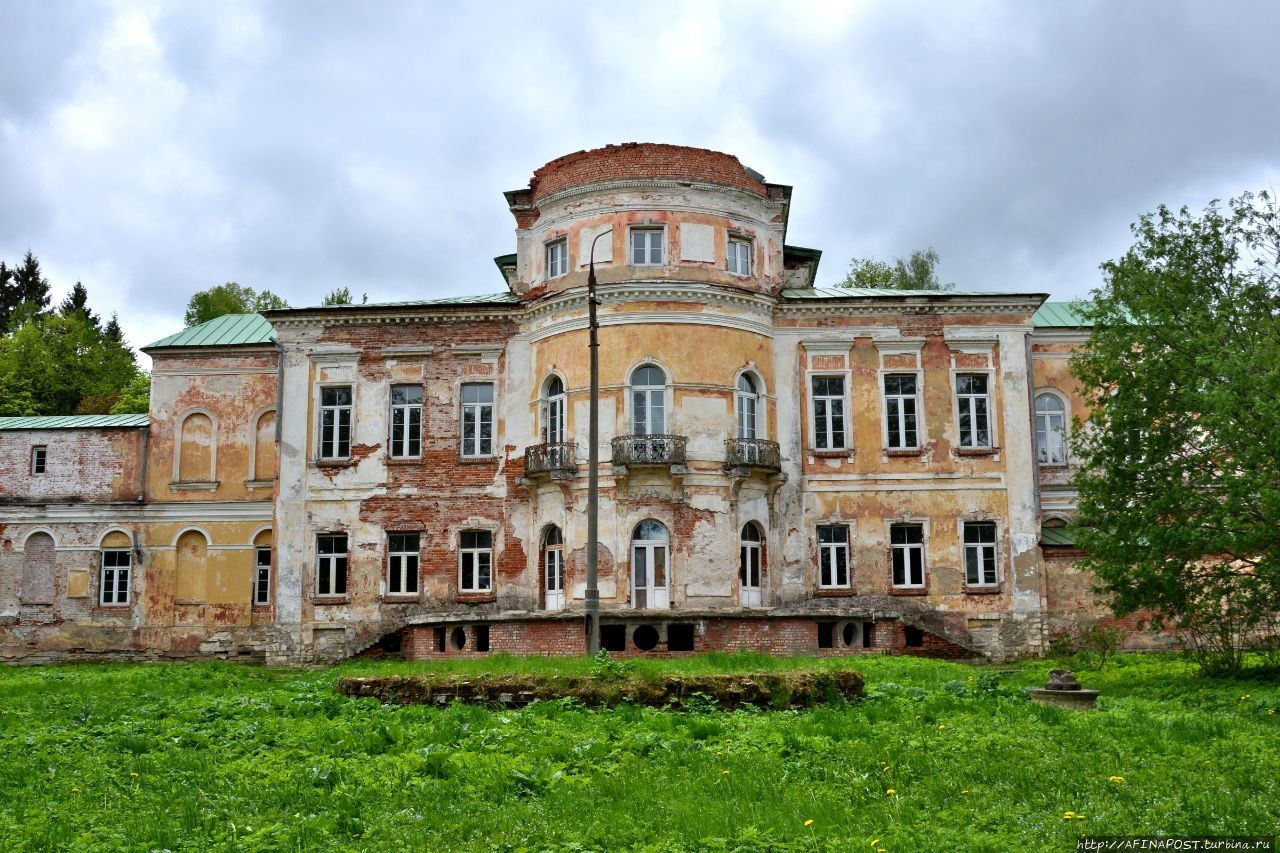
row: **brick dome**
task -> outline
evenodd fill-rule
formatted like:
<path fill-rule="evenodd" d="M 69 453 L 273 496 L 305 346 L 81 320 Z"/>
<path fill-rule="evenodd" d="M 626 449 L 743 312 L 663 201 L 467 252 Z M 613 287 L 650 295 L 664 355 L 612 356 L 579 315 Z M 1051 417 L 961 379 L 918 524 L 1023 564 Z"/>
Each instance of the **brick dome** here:
<path fill-rule="evenodd" d="M 735 187 L 760 196 L 768 195 L 762 181 L 747 170 L 735 156 L 706 149 L 664 144 L 630 142 L 566 155 L 552 161 L 535 171 L 529 186 L 534 201 L 570 187 L 605 181 L 636 179 L 667 179 L 713 183 Z"/>

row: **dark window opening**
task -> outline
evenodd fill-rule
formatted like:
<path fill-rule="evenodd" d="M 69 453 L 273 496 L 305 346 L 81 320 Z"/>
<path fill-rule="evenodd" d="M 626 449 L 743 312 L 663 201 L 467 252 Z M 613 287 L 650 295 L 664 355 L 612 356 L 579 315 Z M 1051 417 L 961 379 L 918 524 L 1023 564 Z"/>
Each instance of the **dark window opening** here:
<path fill-rule="evenodd" d="M 600 641 L 602 649 L 612 652 L 622 652 L 626 650 L 626 629 L 625 625 L 616 624 L 600 625 Z"/>
<path fill-rule="evenodd" d="M 466 644 L 466 633 L 463 627 L 455 627 L 451 633 L 451 644 L 455 650 L 461 650 L 465 648 Z"/>
<path fill-rule="evenodd" d="M 864 622 L 862 625 L 862 648 L 871 648 L 873 645 L 873 622 Z"/>
<path fill-rule="evenodd" d="M 695 651 L 695 636 L 694 625 L 678 623 L 668 625 L 667 632 L 668 639 L 667 644 L 669 651 Z"/>
<path fill-rule="evenodd" d="M 919 628 L 911 626 L 904 626 L 905 647 L 916 648 L 924 647 L 924 632 Z"/>
<path fill-rule="evenodd" d="M 476 649 L 479 652 L 488 652 L 490 649 L 490 630 L 488 625 L 480 625 L 474 627 L 473 632 Z"/>
<path fill-rule="evenodd" d="M 442 653 L 446 651 L 446 630 L 443 626 L 434 628 L 435 640 L 435 648 L 437 652 Z"/>
<path fill-rule="evenodd" d="M 647 624 L 636 627 L 633 636 L 633 642 L 637 649 L 646 652 L 653 650 L 657 645 L 659 641 L 659 634 L 656 628 Z"/>
<path fill-rule="evenodd" d="M 829 649 L 834 647 L 834 623 L 817 623 L 818 635 L 818 648 L 823 649 Z"/>
<path fill-rule="evenodd" d="M 846 622 L 843 626 L 841 634 L 842 643 L 846 647 L 853 647 L 855 640 L 857 627 L 857 623 L 851 622 Z"/>

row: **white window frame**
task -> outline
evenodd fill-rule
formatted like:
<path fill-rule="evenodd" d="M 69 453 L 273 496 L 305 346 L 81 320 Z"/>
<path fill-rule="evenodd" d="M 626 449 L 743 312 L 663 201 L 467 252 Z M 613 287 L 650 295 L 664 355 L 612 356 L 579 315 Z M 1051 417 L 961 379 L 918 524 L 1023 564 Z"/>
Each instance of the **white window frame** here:
<path fill-rule="evenodd" d="M 848 524 L 821 524 L 816 527 L 816 538 L 818 550 L 818 585 L 820 589 L 851 589 L 851 569 L 849 561 L 851 535 Z M 830 541 L 824 542 L 824 532 L 841 533 L 844 540 L 832 536 Z M 839 575 L 842 567 L 844 576 L 842 583 Z"/>
<path fill-rule="evenodd" d="M 955 409 L 958 449 L 963 450 L 992 450 L 996 445 L 995 415 L 993 405 L 993 372 L 989 370 L 956 370 L 953 375 L 953 394 L 955 401 Z M 960 390 L 961 377 L 982 377 L 986 386 L 985 392 L 980 394 L 962 394 Z M 975 416 L 975 408 L 979 401 L 983 403 L 987 434 L 985 443 L 978 443 L 980 430 L 976 427 Z M 964 429 L 962 417 L 965 412 L 969 408 L 970 428 L 967 433 Z"/>
<path fill-rule="evenodd" d="M 317 399 L 318 407 L 317 431 L 316 435 L 317 459 L 324 460 L 349 460 L 354 430 L 354 385 L 348 383 L 319 385 Z M 324 403 L 326 391 L 347 391 L 348 402 L 344 404 L 328 404 Z M 333 430 L 332 439 L 327 442 L 325 438 L 326 420 L 331 414 L 333 419 Z M 341 433 L 345 413 L 346 442 L 342 442 Z"/>
<path fill-rule="evenodd" d="M 961 536 L 964 556 L 965 586 L 973 588 L 985 587 L 989 588 L 998 586 L 1000 581 L 1000 566 L 999 549 L 1000 533 L 998 525 L 994 520 L 976 520 L 962 522 Z M 991 531 L 991 541 L 980 540 L 970 543 L 968 534 L 972 528 L 977 535 L 983 530 Z M 977 580 L 971 580 L 970 565 L 977 565 Z"/>
<path fill-rule="evenodd" d="M 628 237 L 628 260 L 631 266 L 661 266 L 665 263 L 667 247 L 666 230 L 663 226 L 638 226 L 630 229 Z M 653 241 L 656 236 L 658 260 L 653 260 L 654 247 Z M 637 245 L 637 238 L 641 235 L 645 236 L 643 247 Z M 643 252 L 643 260 L 637 261 L 637 250 Z"/>
<path fill-rule="evenodd" d="M 387 532 L 387 557 L 386 594 L 390 596 L 399 596 L 418 595 L 419 586 L 420 547 L 421 541 L 420 533 L 412 531 L 405 532 Z"/>
<path fill-rule="evenodd" d="M 104 606 L 128 606 L 131 602 L 132 578 L 132 551 L 128 548 L 102 548 L 100 560 L 99 589 L 99 605 Z M 110 554 L 112 565 L 108 565 Z M 123 558 L 123 563 L 118 562 Z"/>
<path fill-rule="evenodd" d="M 893 451 L 919 450 L 923 445 L 922 422 L 920 401 L 921 395 L 922 375 L 920 371 L 882 371 L 880 385 L 883 404 L 883 422 L 884 448 Z M 887 383 L 891 379 L 910 378 L 913 382 L 913 391 L 909 394 L 898 393 L 890 394 Z M 914 442 L 908 444 L 906 440 L 908 431 L 905 425 L 907 419 L 902 410 L 906 403 L 910 403 L 912 427 L 911 432 L 914 432 Z M 891 417 L 896 407 L 898 418 L 898 428 L 896 435 L 890 425 Z"/>
<path fill-rule="evenodd" d="M 896 589 L 923 589 L 926 585 L 927 572 L 925 548 L 925 533 L 924 524 L 917 522 L 894 522 L 889 525 L 890 557 L 890 575 L 891 585 Z M 895 542 L 895 532 L 913 530 L 919 533 L 919 542 Z M 913 555 L 915 555 L 919 570 L 919 580 L 913 579 Z M 899 562 L 902 569 L 902 583 L 898 579 Z"/>
<path fill-rule="evenodd" d="M 844 451 L 850 447 L 849 386 L 849 376 L 848 372 L 832 373 L 817 372 L 808 374 L 807 388 L 810 406 L 811 448 L 817 451 Z M 818 395 L 814 385 L 815 381 L 821 379 L 838 379 L 841 383 L 841 391 L 838 396 L 826 394 Z M 837 401 L 840 406 L 839 420 L 842 440 L 838 444 L 833 441 L 833 426 L 835 418 L 831 413 L 830 401 Z M 827 402 L 827 411 L 824 417 L 820 418 L 818 410 L 819 399 Z M 820 422 L 825 429 L 820 432 L 819 427 Z"/>
<path fill-rule="evenodd" d="M 764 438 L 765 432 L 763 421 L 761 383 L 759 375 L 752 371 L 742 371 L 735 381 L 735 407 L 737 438 L 751 440 Z M 744 380 L 752 386 L 750 391 L 741 387 Z"/>
<path fill-rule="evenodd" d="M 391 385 L 389 394 L 390 406 L 389 454 L 392 458 L 405 459 L 421 458 L 422 453 L 422 431 L 424 390 L 421 384 L 408 383 Z M 396 402 L 396 393 L 406 389 L 416 391 L 418 396 L 417 402 Z"/>
<path fill-rule="evenodd" d="M 750 239 L 734 235 L 729 235 L 726 246 L 726 268 L 729 273 L 741 276 L 750 276 L 752 267 L 753 243 Z"/>
<path fill-rule="evenodd" d="M 568 245 L 567 238 L 562 237 L 545 243 L 546 276 L 548 280 L 564 276 L 568 271 Z"/>
<path fill-rule="evenodd" d="M 666 609 L 670 607 L 671 571 L 671 541 L 669 528 L 661 522 L 651 518 L 640 522 L 632 529 L 630 553 L 630 586 L 632 607 L 643 609 Z M 661 528 L 662 536 L 641 537 L 641 529 L 646 525 L 656 525 L 648 530 Z M 659 572 L 659 563 L 662 576 L 661 584 L 655 577 Z M 645 576 L 643 584 L 639 583 L 642 568 Z M 644 602 L 639 600 L 643 591 Z"/>
<path fill-rule="evenodd" d="M 496 391 L 494 382 L 461 383 L 459 389 L 460 411 L 460 449 L 462 458 L 484 458 L 493 456 L 496 439 L 495 405 Z M 467 401 L 467 388 L 489 388 L 488 400 Z M 474 434 L 469 439 L 467 435 L 468 418 L 474 420 L 475 426 Z M 483 435 L 485 426 L 488 426 L 488 438 Z"/>
<path fill-rule="evenodd" d="M 252 600 L 252 606 L 268 606 L 271 601 L 271 572 L 273 560 L 273 545 L 254 545 L 255 558 L 254 581 Z"/>
<path fill-rule="evenodd" d="M 459 530 L 458 537 L 459 565 L 458 589 L 461 594 L 479 594 L 493 592 L 494 554 L 494 534 L 492 530 L 482 529 Z M 479 538 L 468 544 L 467 536 L 487 537 L 487 544 L 482 544 Z"/>
<path fill-rule="evenodd" d="M 544 533 L 542 569 L 542 585 L 544 597 L 544 605 L 547 610 L 559 610 L 565 608 L 564 539 L 563 534 L 559 527 L 551 525 Z"/>
<path fill-rule="evenodd" d="M 763 586 L 764 567 L 764 537 L 759 525 L 748 521 L 740 531 L 740 553 L 739 580 L 740 604 L 744 607 L 759 607 L 762 603 L 761 599 Z M 747 536 L 748 529 L 756 538 L 752 539 Z M 755 584 L 750 583 L 753 571 Z"/>
<path fill-rule="evenodd" d="M 636 366 L 630 373 L 628 387 L 628 399 L 630 410 L 631 435 L 668 435 L 668 390 L 670 386 L 670 375 L 665 368 L 651 361 L 647 361 Z M 651 368 L 660 372 L 663 377 L 663 385 L 640 385 L 635 382 L 637 375 L 647 368 Z M 644 422 L 640 420 L 637 398 L 639 394 L 644 394 Z M 653 429 L 655 419 L 653 415 L 654 410 L 658 410 L 657 429 Z"/>
<path fill-rule="evenodd" d="M 43 476 L 47 470 L 47 445 L 33 445 L 31 452 L 31 460 L 30 473 L 34 476 Z"/>
<path fill-rule="evenodd" d="M 567 397 L 563 380 L 559 375 L 553 374 L 544 381 L 541 401 L 539 407 L 541 444 L 559 444 L 565 442 Z M 551 393 L 558 386 L 559 391 Z"/>
<path fill-rule="evenodd" d="M 1042 389 L 1036 393 L 1033 403 L 1033 412 L 1037 460 L 1039 465 L 1059 466 L 1068 464 L 1069 456 L 1067 429 L 1069 408 L 1063 395 L 1053 389 Z M 1060 407 L 1058 412 L 1042 412 L 1040 404 L 1041 399 L 1053 400 Z M 1053 448 L 1046 447 L 1051 430 L 1057 434 L 1057 446 Z M 1061 424 L 1055 431 L 1052 427 L 1052 420 L 1055 416 L 1061 420 Z M 1060 459 L 1049 458 L 1049 449 L 1057 449 Z"/>
<path fill-rule="evenodd" d="M 342 597 L 347 594 L 350 544 L 348 533 L 323 533 L 316 536 L 316 562 L 315 595 L 326 597 Z M 337 541 L 341 540 L 342 551 L 334 550 L 327 553 L 322 551 L 322 541 L 331 540 L 336 548 Z"/>

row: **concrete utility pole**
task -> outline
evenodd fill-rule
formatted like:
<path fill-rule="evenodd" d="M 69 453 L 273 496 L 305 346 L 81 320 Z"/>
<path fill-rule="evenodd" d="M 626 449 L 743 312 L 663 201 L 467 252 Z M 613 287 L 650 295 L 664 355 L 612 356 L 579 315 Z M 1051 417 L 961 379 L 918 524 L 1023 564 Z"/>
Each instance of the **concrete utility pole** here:
<path fill-rule="evenodd" d="M 599 420 L 598 413 L 599 381 L 597 298 L 596 291 L 597 283 L 594 268 L 594 249 L 599 238 L 611 233 L 611 229 L 598 234 L 592 241 L 589 256 L 588 293 L 590 373 L 589 388 L 589 427 L 587 520 L 587 559 L 585 599 L 585 615 L 586 651 L 587 657 L 594 657 L 600 649 L 599 600 L 597 555 L 598 547 L 598 515 Z"/>

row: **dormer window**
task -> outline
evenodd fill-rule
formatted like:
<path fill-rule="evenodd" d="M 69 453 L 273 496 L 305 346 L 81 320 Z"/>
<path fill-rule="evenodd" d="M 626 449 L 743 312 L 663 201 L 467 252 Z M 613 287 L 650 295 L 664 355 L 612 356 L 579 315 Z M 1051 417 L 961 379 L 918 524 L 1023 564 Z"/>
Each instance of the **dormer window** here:
<path fill-rule="evenodd" d="M 563 238 L 546 244 L 546 275 L 549 280 L 565 275 L 568 267 L 567 260 L 567 240 Z"/>
<path fill-rule="evenodd" d="M 663 263 L 665 231 L 660 228 L 637 228 L 631 230 L 631 264 L 637 266 L 659 266 Z"/>

